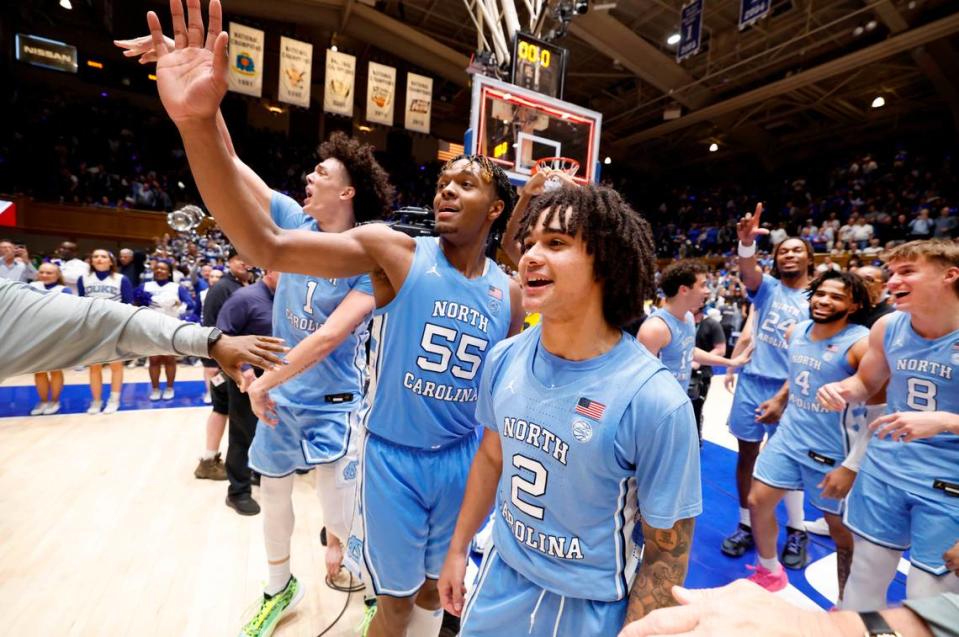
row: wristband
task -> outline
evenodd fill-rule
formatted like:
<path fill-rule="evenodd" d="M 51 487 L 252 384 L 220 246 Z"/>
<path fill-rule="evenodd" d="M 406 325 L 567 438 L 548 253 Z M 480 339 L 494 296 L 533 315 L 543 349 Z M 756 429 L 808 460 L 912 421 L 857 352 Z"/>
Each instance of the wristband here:
<path fill-rule="evenodd" d="M 864 637 L 902 637 L 900 633 L 891 628 L 879 612 L 873 611 L 868 612 L 860 612 L 859 615 L 865 626 Z"/>
<path fill-rule="evenodd" d="M 754 257 L 756 253 L 757 249 L 755 241 L 751 246 L 746 246 L 740 241 L 738 244 L 737 255 L 742 258 L 747 258 Z"/>

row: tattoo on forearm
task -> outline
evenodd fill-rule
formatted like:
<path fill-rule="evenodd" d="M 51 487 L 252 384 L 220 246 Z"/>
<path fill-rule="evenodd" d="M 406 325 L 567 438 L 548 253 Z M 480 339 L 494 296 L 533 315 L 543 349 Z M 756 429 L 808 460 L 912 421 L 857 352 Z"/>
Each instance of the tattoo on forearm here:
<path fill-rule="evenodd" d="M 631 591 L 627 614 L 627 623 L 642 617 L 653 610 L 675 605 L 671 592 L 672 585 L 682 585 L 686 577 L 694 523 L 694 519 L 685 519 L 677 522 L 671 530 L 655 529 L 643 523 L 643 529 L 646 540 L 643 561 L 637 574 Z"/>
<path fill-rule="evenodd" d="M 843 592 L 850 573 L 853 554 L 852 548 L 837 548 L 837 567 L 839 590 L 839 600 L 843 600 Z"/>

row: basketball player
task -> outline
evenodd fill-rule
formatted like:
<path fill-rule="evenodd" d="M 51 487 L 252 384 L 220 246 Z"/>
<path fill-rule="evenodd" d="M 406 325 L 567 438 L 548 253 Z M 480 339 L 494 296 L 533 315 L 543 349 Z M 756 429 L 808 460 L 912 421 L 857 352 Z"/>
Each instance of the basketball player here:
<path fill-rule="evenodd" d="M 463 616 L 462 637 L 512 635 L 554 636 L 615 635 L 627 618 L 635 619 L 660 606 L 672 585 L 684 582 L 695 516 L 701 512 L 698 436 L 689 399 L 666 368 L 621 328 L 642 313 L 643 303 L 654 294 L 655 250 L 650 228 L 614 191 L 594 186 L 556 190 L 533 200 L 519 228 L 524 251 L 519 263 L 525 310 L 542 314 L 540 324 L 493 348 L 481 384 L 476 417 L 487 428 L 470 474 L 467 492 L 439 584 L 445 609 Z M 470 541 L 496 501 L 492 548 L 487 551 L 474 593 L 464 610 L 464 578 Z M 638 500 L 647 542 L 642 565 L 631 588 L 633 546 L 630 537 Z"/>
<path fill-rule="evenodd" d="M 787 364 L 785 331 L 808 314 L 808 302 L 804 293 L 814 269 L 814 257 L 811 247 L 801 239 L 789 238 L 776 245 L 773 252 L 772 275 L 764 275 L 756 260 L 756 237 L 769 231 L 760 227 L 762 204 L 757 204 L 754 215 L 747 213 L 736 226 L 739 238 L 738 261 L 740 276 L 755 309 L 751 337 L 754 344 L 751 360 L 740 373 L 729 419 L 729 430 L 738 439 L 737 488 L 740 504 L 740 522 L 737 530 L 723 541 L 721 549 L 727 555 L 738 557 L 754 546 L 749 517 L 748 498 L 754 466 L 764 437 L 775 433 L 775 423 L 761 423 L 756 419 L 761 403 L 775 396 L 787 378 Z M 792 491 L 785 496 L 788 517 L 787 540 L 781 556 L 783 565 L 793 570 L 805 566 L 808 537 L 803 529 L 802 491 Z"/>
<path fill-rule="evenodd" d="M 326 564 L 328 577 L 335 577 L 341 568 L 344 544 L 351 527 L 358 467 L 356 426 L 365 388 L 367 325 L 374 307 L 372 283 L 367 275 L 330 279 L 285 272 L 280 276 L 273 303 L 273 333 L 295 346 L 289 364 L 256 380 L 249 389 L 251 404 L 259 419 L 249 454 L 251 468 L 261 475 L 260 500 L 264 515 L 264 531 L 269 577 L 261 605 L 244 627 L 245 635 L 266 635 L 303 595 L 301 584 L 291 573 L 290 550 L 294 524 L 292 493 L 295 471 L 316 469 L 316 488 L 321 502 L 327 542 Z M 303 207 L 290 198 L 272 190 L 235 156 L 233 161 L 244 171 L 247 190 L 278 227 L 336 234 L 381 216 L 389 210 L 393 194 L 387 175 L 374 158 L 372 147 L 335 132 L 319 149 L 321 161 L 307 178 L 306 197 Z M 221 135 L 228 136 L 225 125 L 221 125 Z"/>
<path fill-rule="evenodd" d="M 116 258 L 110 251 L 98 249 L 91 252 L 91 271 L 79 278 L 77 284 L 79 296 L 107 299 L 116 302 L 133 303 L 133 286 L 127 278 L 118 272 Z M 105 408 L 102 401 L 103 377 L 103 364 L 92 364 L 89 369 L 92 400 L 86 414 L 95 415 L 100 413 L 109 414 L 115 413 L 119 408 L 122 389 L 124 364 L 121 360 L 109 363 L 111 374 L 111 387 L 110 396 Z"/>
<path fill-rule="evenodd" d="M 457 157 L 446 165 L 438 181 L 434 204 L 437 238 L 414 239 L 382 224 L 368 224 L 339 234 L 279 229 L 250 192 L 217 128 L 217 111 L 226 89 L 226 33 L 210 31 L 204 48 L 199 1 L 189 0 L 189 31 L 179 2 L 172 3 L 175 49 L 167 48 L 156 13 L 147 14 L 157 62 L 158 89 L 165 109 L 179 128 L 200 194 L 225 233 L 251 261 L 267 268 L 329 278 L 345 278 L 371 272 L 376 307 L 371 347 L 373 377 L 370 392 L 371 410 L 366 415 L 361 494 L 365 533 L 364 556 L 378 600 L 378 611 L 370 627 L 369 635 L 437 635 L 442 618 L 435 582 L 451 536 L 471 460 L 478 443 L 473 415 L 481 367 L 491 346 L 522 326 L 518 287 L 484 254 L 491 227 L 502 217 L 503 224 L 510 213 L 514 192 L 504 172 L 484 157 Z M 220 15 L 219 1 L 211 1 L 211 15 Z"/>
<path fill-rule="evenodd" d="M 52 415 L 58 413 L 60 409 L 60 397 L 64 384 L 64 377 L 63 370 L 44 371 L 34 374 L 34 379 L 40 402 L 30 411 L 30 416 L 43 415 Z M 31 282 L 30 287 L 55 293 L 57 292 L 70 294 L 71 290 L 65 286 L 59 266 L 54 263 L 48 262 L 42 264 L 36 272 L 37 280 Z"/>
<path fill-rule="evenodd" d="M 693 314 L 702 308 L 709 296 L 709 290 L 706 286 L 706 265 L 693 261 L 680 261 L 669 266 L 661 274 L 660 287 L 666 297 L 663 307 L 654 309 L 648 320 L 643 322 L 636 337 L 653 355 L 659 357 L 685 391 L 689 385 L 694 361 L 701 365 L 722 365 L 732 368 L 740 367 L 749 360 L 750 351 L 743 352 L 731 359 L 708 352 L 695 346 L 696 326 Z"/>
<path fill-rule="evenodd" d="M 774 510 L 787 491 L 802 490 L 813 506 L 822 511 L 836 546 L 840 601 L 842 597 L 852 557 L 853 538 L 841 521 L 842 503 L 857 474 L 841 464 L 852 448 L 842 421 L 842 415 L 824 410 L 815 399 L 818 388 L 824 384 L 844 379 L 855 372 L 868 346 L 868 329 L 859 323 L 870 310 L 869 293 L 862 280 L 853 273 L 826 270 L 810 283 L 809 319 L 787 329 L 789 365 L 789 379 L 773 400 L 764 403 L 764 408 L 782 415 L 777 433 L 763 448 L 756 463 L 749 499 L 751 526 L 757 549 L 758 563 L 749 579 L 773 592 L 783 589 L 789 583 L 786 574 L 776 555 L 777 524 Z"/>
<path fill-rule="evenodd" d="M 870 330 L 869 348 L 855 375 L 841 382 L 824 385 L 817 396 L 825 407 L 841 411 L 849 402 L 864 402 L 888 380 L 886 413 L 869 426 L 878 432 L 869 444 L 858 477 L 849 496 L 844 521 L 855 535 L 855 553 L 842 608 L 854 610 L 874 610 L 885 606 L 887 586 L 895 575 L 902 551 L 909 548 L 911 567 L 907 580 L 907 598 L 928 597 L 944 591 L 959 592 L 959 579 L 949 572 L 943 555 L 959 538 L 959 328 L 959 245 L 944 240 L 913 241 L 894 248 L 884 256 L 891 275 L 887 286 L 897 311 L 880 318 Z"/>

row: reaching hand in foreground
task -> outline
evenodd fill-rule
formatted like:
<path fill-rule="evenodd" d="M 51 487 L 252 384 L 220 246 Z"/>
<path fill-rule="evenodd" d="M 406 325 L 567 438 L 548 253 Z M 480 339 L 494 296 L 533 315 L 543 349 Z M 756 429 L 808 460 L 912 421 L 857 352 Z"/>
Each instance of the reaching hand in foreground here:
<path fill-rule="evenodd" d="M 255 366 L 265 370 L 273 369 L 277 365 L 286 364 L 274 353 L 285 353 L 289 349 L 283 346 L 284 341 L 280 338 L 261 336 L 233 336 L 223 335 L 213 346 L 210 351 L 210 355 L 219 365 L 223 372 L 230 376 L 238 385 L 243 385 L 243 377 L 242 366 L 246 364 Z"/>

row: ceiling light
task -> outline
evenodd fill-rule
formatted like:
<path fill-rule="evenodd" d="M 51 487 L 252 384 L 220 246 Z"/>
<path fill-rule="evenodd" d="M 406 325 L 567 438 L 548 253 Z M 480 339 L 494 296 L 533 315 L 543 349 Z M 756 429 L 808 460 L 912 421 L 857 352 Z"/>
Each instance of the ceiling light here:
<path fill-rule="evenodd" d="M 717 152 L 719 149 L 719 145 L 714 142 L 710 144 L 709 149 L 708 147 L 709 152 Z"/>
<path fill-rule="evenodd" d="M 373 128 L 369 126 L 364 125 L 360 125 L 357 127 L 359 131 L 366 132 L 372 132 Z"/>
<path fill-rule="evenodd" d="M 865 26 L 866 31 L 873 31 L 878 25 L 876 21 L 874 20 L 870 20 Z"/>
<path fill-rule="evenodd" d="M 70 0 L 60 0 L 59 5 L 61 7 L 67 10 L 72 10 L 72 4 Z"/>
<path fill-rule="evenodd" d="M 667 44 L 671 46 L 677 45 L 681 41 L 681 37 L 679 33 L 673 33 L 668 36 L 667 40 Z"/>
<path fill-rule="evenodd" d="M 862 26 L 858 26 L 853 30 L 853 34 L 856 38 L 857 37 L 861 36 L 863 34 L 864 30 Z"/>
<path fill-rule="evenodd" d="M 882 108 L 885 104 L 885 100 L 883 96 L 878 96 L 872 101 L 871 108 Z"/>
<path fill-rule="evenodd" d="M 338 51 L 338 48 L 336 44 L 332 44 L 330 48 L 331 51 L 336 52 Z"/>
<path fill-rule="evenodd" d="M 610 156 L 606 156 L 604 160 L 604 164 L 606 165 L 610 165 L 612 162 L 612 160 Z"/>

